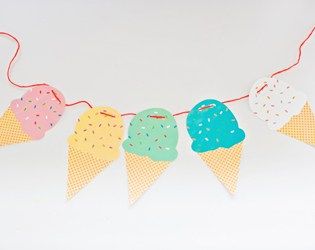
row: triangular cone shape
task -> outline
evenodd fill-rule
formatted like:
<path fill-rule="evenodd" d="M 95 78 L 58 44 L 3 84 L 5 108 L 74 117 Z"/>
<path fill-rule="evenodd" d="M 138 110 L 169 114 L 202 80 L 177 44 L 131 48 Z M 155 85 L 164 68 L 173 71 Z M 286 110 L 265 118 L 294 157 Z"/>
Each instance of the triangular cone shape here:
<path fill-rule="evenodd" d="M 129 153 L 126 152 L 127 171 L 128 177 L 128 183 L 129 199 L 130 205 L 134 204 L 149 188 L 161 175 L 164 171 L 169 165 L 170 161 L 154 161 L 147 157 L 142 157 L 135 154 Z"/>
<path fill-rule="evenodd" d="M 242 146 L 242 142 L 237 144 L 230 148 L 221 148 L 211 151 L 204 153 L 199 154 L 203 161 L 207 164 L 217 177 L 232 195 L 236 190 L 238 178 L 240 161 L 241 160 Z"/>
<path fill-rule="evenodd" d="M 277 131 L 293 138 L 314 146 L 315 146 L 315 117 L 311 109 L 310 104 L 306 103 L 303 108 L 300 114 L 292 117 L 290 121 L 287 123 L 280 129 Z"/>
<path fill-rule="evenodd" d="M 89 153 L 83 152 L 73 147 L 69 146 L 68 153 L 68 173 L 67 196 L 68 201 L 75 196 L 78 192 L 94 179 L 103 169 L 109 165 L 113 161 L 107 161 L 98 159 Z"/>
<path fill-rule="evenodd" d="M 30 136 L 24 132 L 21 126 L 21 124 L 17 119 L 11 108 L 8 108 L 0 119 L 0 146 L 4 146 L 7 145 L 20 143 L 25 142 L 32 140 Z"/>

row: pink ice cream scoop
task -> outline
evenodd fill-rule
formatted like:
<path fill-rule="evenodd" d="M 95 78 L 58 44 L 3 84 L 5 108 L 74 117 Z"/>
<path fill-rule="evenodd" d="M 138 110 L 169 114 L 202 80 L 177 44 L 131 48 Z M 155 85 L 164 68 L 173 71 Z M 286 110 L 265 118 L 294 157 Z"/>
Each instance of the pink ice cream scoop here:
<path fill-rule="evenodd" d="M 41 139 L 49 129 L 50 129 L 58 122 L 64 111 L 65 106 L 65 102 L 64 97 L 60 92 L 51 86 L 47 85 L 48 86 L 37 86 L 33 88 L 26 93 L 20 98 L 12 101 L 10 107 L 16 116 L 20 123 L 25 133 L 27 133 L 33 140 Z"/>

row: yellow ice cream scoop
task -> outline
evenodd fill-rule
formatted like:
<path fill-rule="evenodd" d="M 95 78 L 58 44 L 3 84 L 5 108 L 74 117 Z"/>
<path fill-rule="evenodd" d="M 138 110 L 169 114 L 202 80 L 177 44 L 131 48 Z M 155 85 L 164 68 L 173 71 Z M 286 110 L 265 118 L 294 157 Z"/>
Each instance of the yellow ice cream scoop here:
<path fill-rule="evenodd" d="M 112 108 L 108 107 L 96 107 L 89 110 L 80 116 L 76 125 L 74 133 L 69 138 L 69 145 L 84 152 L 92 154 L 96 158 L 105 160 L 110 161 L 117 159 L 119 156 L 119 148 L 122 142 L 123 132 L 123 121 L 120 114 Z"/>

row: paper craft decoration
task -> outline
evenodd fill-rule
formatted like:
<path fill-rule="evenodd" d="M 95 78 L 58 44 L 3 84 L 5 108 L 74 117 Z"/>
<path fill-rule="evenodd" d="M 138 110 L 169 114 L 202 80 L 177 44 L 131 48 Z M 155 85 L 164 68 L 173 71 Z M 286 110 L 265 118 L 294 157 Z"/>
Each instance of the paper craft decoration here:
<path fill-rule="evenodd" d="M 46 85 L 44 86 L 38 86 L 34 87 L 28 91 L 19 99 L 13 100 L 8 108 L 0 119 L 0 146 L 2 146 L 25 142 L 33 140 L 38 140 L 44 137 L 45 133 L 57 123 L 64 112 L 65 104 L 64 98 L 60 91 L 50 86 Z"/>
<path fill-rule="evenodd" d="M 176 122 L 171 113 L 163 109 L 157 108 L 152 108 L 139 113 L 131 120 L 128 132 L 128 138 L 124 141 L 123 146 L 126 152 L 125 152 L 127 168 L 128 179 L 129 199 L 131 205 L 158 179 L 164 171 L 177 157 L 178 152 L 177 152 L 176 148 L 178 141 L 178 130 Z"/>
<path fill-rule="evenodd" d="M 274 78 L 262 78 L 255 83 L 250 91 L 249 102 L 251 108 L 254 114 L 267 123 L 268 127 L 281 133 L 311 145 L 315 146 L 315 117 L 308 102 L 305 94 L 296 90 L 288 84 Z M 261 91 L 257 91 L 263 87 L 264 87 Z"/>
<path fill-rule="evenodd" d="M 192 148 L 208 166 L 227 189 L 232 195 L 236 190 L 237 183 L 243 143 L 245 136 L 244 131 L 238 127 L 238 123 L 232 112 L 222 103 L 216 100 L 210 99 L 199 103 L 189 112 L 187 119 L 187 129 L 189 134 L 193 141 L 192 144 Z"/>
<path fill-rule="evenodd" d="M 96 107 L 90 109 L 80 116 L 76 125 L 74 133 L 68 138 L 68 182 L 67 197 L 70 199 L 97 176 L 100 172 L 120 156 L 120 148 L 124 131 L 123 125 L 123 121 L 119 112 L 110 107 Z"/>

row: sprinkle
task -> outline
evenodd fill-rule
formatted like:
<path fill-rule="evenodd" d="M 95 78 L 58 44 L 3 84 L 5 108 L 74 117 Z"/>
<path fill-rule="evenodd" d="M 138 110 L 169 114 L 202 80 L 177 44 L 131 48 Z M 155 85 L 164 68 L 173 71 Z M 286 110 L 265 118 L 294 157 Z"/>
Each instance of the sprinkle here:
<path fill-rule="evenodd" d="M 164 148 L 167 150 L 170 150 L 170 148 L 168 147 Z"/>
<path fill-rule="evenodd" d="M 166 128 L 170 128 L 170 125 L 169 125 L 167 126 L 166 127 Z"/>
<path fill-rule="evenodd" d="M 223 111 L 220 111 L 219 114 L 222 115 L 223 113 Z"/>
<path fill-rule="evenodd" d="M 201 123 L 197 125 L 200 127 L 204 125 Z"/>
<path fill-rule="evenodd" d="M 206 128 L 207 131 L 210 131 L 210 128 Z"/>
<path fill-rule="evenodd" d="M 29 120 L 29 117 L 26 117 L 25 120 Z"/>
<path fill-rule="evenodd" d="M 220 139 L 216 138 L 216 142 L 219 142 L 219 140 Z"/>
<path fill-rule="evenodd" d="M 201 130 L 197 133 L 200 134 L 202 133 L 202 130 Z"/>
<path fill-rule="evenodd" d="M 230 133 L 234 133 L 235 131 L 236 130 L 231 130 Z"/>
<path fill-rule="evenodd" d="M 145 129 L 144 125 L 143 127 L 142 125 L 141 129 Z"/>
<path fill-rule="evenodd" d="M 101 122 L 98 127 L 101 127 L 102 126 Z"/>
<path fill-rule="evenodd" d="M 206 141 L 209 141 L 209 138 L 205 138 Z"/>
<path fill-rule="evenodd" d="M 211 120 L 210 118 L 207 119 L 209 123 Z"/>

